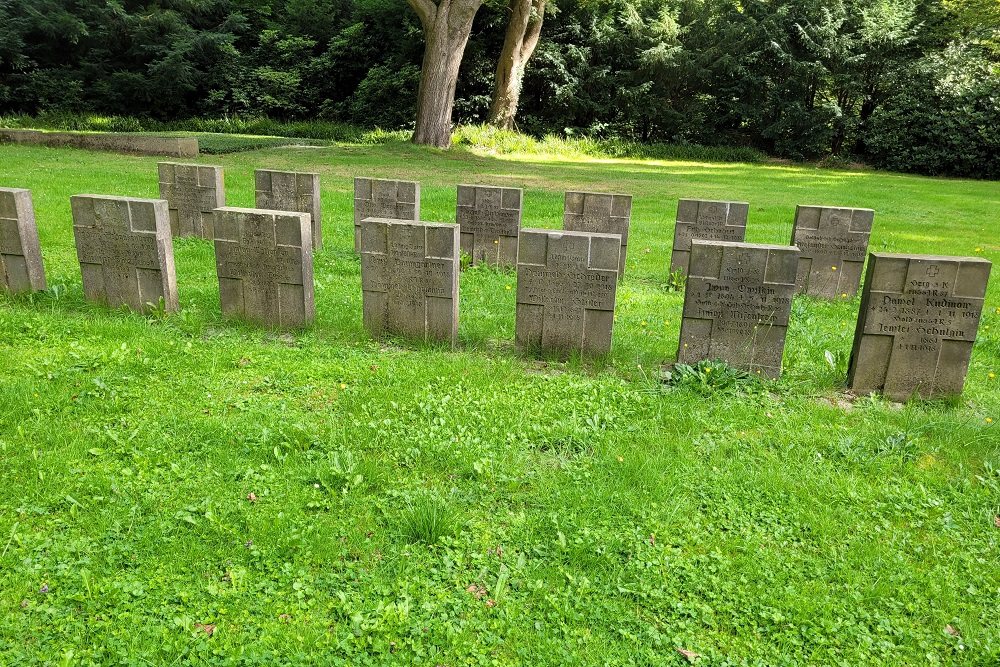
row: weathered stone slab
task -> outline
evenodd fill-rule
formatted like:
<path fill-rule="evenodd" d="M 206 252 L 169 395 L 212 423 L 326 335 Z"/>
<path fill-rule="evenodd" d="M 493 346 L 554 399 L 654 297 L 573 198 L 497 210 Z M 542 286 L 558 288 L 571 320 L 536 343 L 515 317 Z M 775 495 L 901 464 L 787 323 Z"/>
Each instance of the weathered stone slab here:
<path fill-rule="evenodd" d="M 0 290 L 17 293 L 46 290 L 46 282 L 41 255 L 38 235 L 30 190 L 14 188 L 0 188 Z"/>
<path fill-rule="evenodd" d="M 14 129 L 0 129 L 0 142 L 74 148 L 109 151 L 120 153 L 142 155 L 156 155 L 179 158 L 196 158 L 199 153 L 199 143 L 196 137 L 171 137 L 132 133 L 83 133 Z"/>
<path fill-rule="evenodd" d="M 622 239 L 617 235 L 535 229 L 522 229 L 519 244 L 515 343 L 519 349 L 567 357 L 575 352 L 591 357 L 610 353 Z"/>
<path fill-rule="evenodd" d="M 361 223 L 364 219 L 371 218 L 418 221 L 420 217 L 420 185 L 416 182 L 383 179 L 355 178 L 354 189 L 355 252 L 361 252 Z"/>
<path fill-rule="evenodd" d="M 793 246 L 784 246 L 693 240 L 685 296 L 677 362 L 691 364 L 704 360 L 721 360 L 732 366 L 772 378 L 780 377 L 785 338 L 795 286 L 799 249 Z"/>
<path fill-rule="evenodd" d="M 158 164 L 160 197 L 168 201 L 170 212 L 170 225 L 173 236 L 193 236 L 208 239 L 214 239 L 213 218 L 213 210 L 225 206 L 225 194 L 223 176 L 223 171 L 221 167 L 163 162 Z"/>
<path fill-rule="evenodd" d="M 85 298 L 115 307 L 125 306 L 141 312 L 157 308 L 161 300 L 166 313 L 178 310 L 178 298 L 167 202 L 162 200 L 90 195 L 78 195 L 71 198 L 71 204 L 77 253 L 81 268 Z"/>
<path fill-rule="evenodd" d="M 622 248 L 620 255 L 619 277 L 624 274 L 629 232 L 632 201 L 632 195 L 566 191 L 564 199 L 564 215 L 563 226 L 565 230 L 620 235 Z"/>
<path fill-rule="evenodd" d="M 458 185 L 456 219 L 461 231 L 461 250 L 471 256 L 472 264 L 486 263 L 493 266 L 510 267 L 516 265 L 517 246 L 522 217 L 522 189 L 477 185 Z"/>
<path fill-rule="evenodd" d="M 696 200 L 681 199 L 678 203 L 670 271 L 687 275 L 692 240 L 696 239 L 712 241 L 735 242 L 743 242 L 745 238 L 749 204 L 744 202 Z"/>
<path fill-rule="evenodd" d="M 869 258 L 848 376 L 849 387 L 857 394 L 880 392 L 894 401 L 904 401 L 914 396 L 925 398 L 960 394 L 963 389 L 973 345 L 976 337 L 991 267 L 991 262 L 979 258 L 931 256 L 872 253 Z"/>
<path fill-rule="evenodd" d="M 812 296 L 829 299 L 854 297 L 858 290 L 875 212 L 869 209 L 843 208 L 797 205 L 791 244 L 800 248 L 796 291 Z"/>
<path fill-rule="evenodd" d="M 375 218 L 368 218 L 361 222 L 361 260 L 364 327 L 376 338 L 386 335 L 396 335 L 417 340 L 444 342 L 454 346 L 457 337 L 459 301 L 458 291 L 460 232 L 457 224 L 427 223 Z"/>
<path fill-rule="evenodd" d="M 287 172 L 268 170 L 255 170 L 255 200 L 257 209 L 302 212 L 311 214 L 313 250 L 320 249 L 322 245 L 322 225 L 320 179 L 318 173 Z"/>
<path fill-rule="evenodd" d="M 224 207 L 215 210 L 215 246 L 217 270 L 220 286 L 220 298 L 223 315 L 255 322 L 272 328 L 298 328 L 313 323 L 315 316 L 311 223 L 309 214 L 281 211 Z"/>

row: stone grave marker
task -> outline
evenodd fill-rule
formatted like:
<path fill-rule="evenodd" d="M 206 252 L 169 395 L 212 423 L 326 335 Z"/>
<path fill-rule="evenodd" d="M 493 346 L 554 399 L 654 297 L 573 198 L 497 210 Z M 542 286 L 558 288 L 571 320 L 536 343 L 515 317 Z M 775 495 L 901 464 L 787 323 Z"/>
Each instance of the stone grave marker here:
<path fill-rule="evenodd" d="M 397 335 L 416 340 L 444 342 L 454 346 L 458 329 L 459 295 L 458 291 L 460 234 L 459 225 L 446 223 L 428 223 L 376 218 L 368 218 L 361 223 L 361 259 L 364 327 L 376 338 L 386 335 Z"/>
<path fill-rule="evenodd" d="M 71 197 L 74 234 L 78 258 L 81 265 L 84 292 L 87 299 L 115 307 L 126 306 L 141 313 L 156 308 L 161 301 L 166 312 L 178 310 L 178 297 L 167 201 L 162 200 L 93 195 L 78 195 Z"/>
<path fill-rule="evenodd" d="M 322 245 L 322 225 L 320 179 L 318 173 L 287 172 L 268 170 L 255 170 L 255 200 L 257 209 L 288 211 L 309 213 L 311 217 L 313 250 L 320 249 Z"/>
<path fill-rule="evenodd" d="M 354 185 L 355 252 L 361 252 L 361 223 L 364 219 L 371 218 L 418 221 L 420 217 L 420 184 L 416 182 L 383 179 L 355 178 Z"/>
<path fill-rule="evenodd" d="M 678 356 L 678 363 L 692 364 L 702 360 L 721 360 L 732 366 L 772 378 L 780 377 L 785 338 L 795 286 L 799 250 L 795 247 L 712 241 L 693 240 L 686 286 Z"/>
<path fill-rule="evenodd" d="M 223 169 L 219 167 L 165 162 L 158 163 L 160 198 L 168 201 L 170 212 L 170 225 L 173 236 L 193 236 L 208 239 L 214 239 L 213 210 L 225 206 L 225 197 Z"/>
<path fill-rule="evenodd" d="M 874 216 L 874 210 L 797 205 L 791 244 L 800 248 L 797 281 L 797 292 L 812 296 L 829 299 L 853 297 L 858 290 Z"/>
<path fill-rule="evenodd" d="M 516 265 L 517 244 L 522 217 L 522 189 L 477 185 L 458 185 L 456 219 L 461 231 L 461 250 L 470 255 L 473 264 L 485 263 L 495 266 L 508 267 Z"/>
<path fill-rule="evenodd" d="M 547 354 L 552 353 L 565 357 L 577 352 L 587 356 L 598 356 L 610 353 L 622 239 L 618 235 L 536 229 L 522 229 L 519 242 L 517 272 L 516 344 L 519 349 Z"/>
<path fill-rule="evenodd" d="M 713 241 L 736 242 L 743 242 L 745 238 L 749 204 L 744 202 L 736 202 L 680 199 L 678 203 L 670 270 L 672 274 L 679 271 L 683 275 L 687 275 L 692 240 L 696 239 Z"/>
<path fill-rule="evenodd" d="M 629 232 L 632 201 L 632 195 L 566 191 L 564 199 L 564 215 L 563 226 L 565 230 L 620 235 L 621 245 L 619 276 L 624 274 Z"/>
<path fill-rule="evenodd" d="M 15 188 L 0 188 L 0 290 L 17 293 L 46 290 L 46 281 L 42 261 L 38 234 L 30 190 Z"/>
<path fill-rule="evenodd" d="M 221 308 L 224 315 L 254 322 L 273 328 L 299 328 L 312 323 L 315 316 L 311 223 L 309 213 L 225 207 L 215 210 L 215 244 L 217 271 L 220 285 Z"/>
<path fill-rule="evenodd" d="M 916 395 L 924 398 L 960 394 L 963 389 L 973 345 L 976 337 L 991 267 L 991 262 L 981 258 L 931 256 L 872 253 L 869 259 L 848 375 L 849 388 L 858 395 L 878 391 L 893 400 L 904 401 Z"/>

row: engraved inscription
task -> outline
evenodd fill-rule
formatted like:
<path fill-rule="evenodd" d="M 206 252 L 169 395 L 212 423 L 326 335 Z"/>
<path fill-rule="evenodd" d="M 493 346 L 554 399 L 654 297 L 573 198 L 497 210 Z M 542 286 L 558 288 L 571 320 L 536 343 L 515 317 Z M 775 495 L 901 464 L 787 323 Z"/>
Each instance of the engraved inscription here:
<path fill-rule="evenodd" d="M 483 186 L 458 185 L 456 219 L 461 231 L 461 249 L 471 257 L 473 265 L 484 262 L 496 266 L 513 266 L 516 262 L 517 239 L 521 224 L 522 211 L 521 207 L 522 193 L 520 189 Z"/>
<path fill-rule="evenodd" d="M 420 187 L 418 182 L 383 179 L 355 178 L 354 199 L 355 251 L 360 253 L 361 241 L 361 222 L 368 218 L 393 219 L 411 221 L 419 221 L 420 211 Z"/>
<path fill-rule="evenodd" d="M 861 393 L 879 391 L 896 400 L 905 400 L 916 394 L 925 397 L 961 393 L 978 328 L 991 264 L 983 259 L 896 255 L 872 253 L 852 355 L 849 382 L 853 390 Z"/>
<path fill-rule="evenodd" d="M 627 251 L 632 202 L 631 195 L 567 191 L 564 200 L 564 230 L 571 231 L 589 232 L 620 235 L 622 248 L 619 260 L 619 276 L 623 275 Z"/>
<path fill-rule="evenodd" d="M 104 302 L 113 307 L 124 306 L 140 311 L 155 307 L 162 301 L 165 311 L 177 310 L 177 289 L 166 201 L 89 195 L 78 195 L 71 198 L 77 254 L 83 275 L 84 291 L 88 299 Z"/>
<path fill-rule="evenodd" d="M 574 352 L 592 355 L 603 355 L 610 351 L 621 248 L 619 236 L 581 232 L 558 232 L 534 229 L 521 231 L 518 266 L 516 341 L 519 347 L 565 356 Z"/>
<path fill-rule="evenodd" d="M 212 210 L 225 206 L 225 195 L 223 181 L 223 169 L 219 167 L 164 162 L 158 164 L 160 192 L 160 197 L 169 203 L 171 232 L 176 236 L 194 236 L 214 240 L 213 217 Z"/>
<path fill-rule="evenodd" d="M 691 200 L 681 199 L 678 204 L 670 271 L 675 272 L 687 273 L 692 241 L 697 239 L 730 242 L 742 242 L 745 237 L 749 204 L 741 202 Z"/>
<path fill-rule="evenodd" d="M 799 292 L 822 298 L 848 298 L 856 294 L 860 281 L 863 263 L 867 250 L 874 212 L 869 209 L 849 209 L 811 206 L 799 206 L 797 209 L 792 241 L 801 250 L 797 278 L 797 288 Z"/>
<path fill-rule="evenodd" d="M 459 227 L 452 224 L 427 223 L 371 218 L 362 222 L 361 250 L 364 323 L 373 336 L 395 335 L 427 341 L 441 341 L 454 345 L 457 336 L 458 308 Z"/>
<path fill-rule="evenodd" d="M 312 230 L 313 248 L 318 250 L 322 245 L 322 224 L 320 182 L 319 175 L 314 173 L 286 172 L 267 170 L 255 170 L 255 201 L 258 209 L 301 212 L 310 214 Z"/>
<path fill-rule="evenodd" d="M 220 208 L 215 211 L 215 224 L 220 237 L 215 240 L 217 271 L 220 282 L 220 297 L 224 314 L 262 323 L 267 326 L 290 328 L 305 326 L 313 321 L 315 315 L 310 214 L 252 209 Z"/>
<path fill-rule="evenodd" d="M 738 367 L 772 377 L 780 375 L 785 336 L 795 287 L 794 282 L 798 251 L 795 247 L 772 246 L 695 240 L 692 244 L 690 273 L 686 287 L 678 362 L 691 363 L 705 359 L 717 359 Z"/>

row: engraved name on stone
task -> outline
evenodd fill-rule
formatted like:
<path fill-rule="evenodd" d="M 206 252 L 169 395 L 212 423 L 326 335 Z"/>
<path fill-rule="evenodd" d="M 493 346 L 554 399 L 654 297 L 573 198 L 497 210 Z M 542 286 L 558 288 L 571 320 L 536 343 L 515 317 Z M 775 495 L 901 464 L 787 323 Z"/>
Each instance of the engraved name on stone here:
<path fill-rule="evenodd" d="M 360 253 L 361 243 L 361 223 L 363 219 L 372 218 L 418 221 L 420 216 L 420 185 L 416 182 L 385 179 L 354 178 L 354 203 L 355 251 Z"/>
<path fill-rule="evenodd" d="M 461 229 L 461 249 L 471 257 L 472 264 L 486 263 L 495 266 L 508 267 L 516 264 L 517 240 L 522 218 L 522 202 L 523 194 L 521 189 L 474 185 L 458 185 L 456 219 Z"/>
<path fill-rule="evenodd" d="M 930 397 L 960 394 L 963 390 L 973 346 L 977 334 L 991 267 L 990 261 L 978 258 L 871 253 L 869 260 L 847 382 L 852 390 L 860 395 L 879 391 L 893 400 L 904 401 L 914 396 Z"/>

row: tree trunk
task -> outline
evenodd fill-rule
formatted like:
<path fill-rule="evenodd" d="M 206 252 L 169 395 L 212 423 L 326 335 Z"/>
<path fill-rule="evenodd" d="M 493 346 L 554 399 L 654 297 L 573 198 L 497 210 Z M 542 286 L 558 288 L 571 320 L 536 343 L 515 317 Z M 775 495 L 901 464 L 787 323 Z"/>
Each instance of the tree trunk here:
<path fill-rule="evenodd" d="M 507 27 L 503 48 L 496 68 L 494 92 L 488 122 L 502 129 L 513 129 L 524 75 L 525 66 L 537 47 L 543 22 L 546 0 L 510 0 L 509 9 L 511 14 Z"/>
<path fill-rule="evenodd" d="M 407 0 L 421 20 L 425 38 L 425 47 L 419 87 L 415 132 L 412 139 L 414 143 L 446 148 L 451 145 L 451 118 L 459 69 L 475 16 L 483 0 L 441 0 L 436 3 L 432 0 Z"/>

